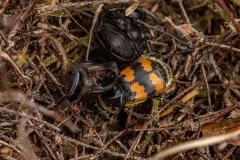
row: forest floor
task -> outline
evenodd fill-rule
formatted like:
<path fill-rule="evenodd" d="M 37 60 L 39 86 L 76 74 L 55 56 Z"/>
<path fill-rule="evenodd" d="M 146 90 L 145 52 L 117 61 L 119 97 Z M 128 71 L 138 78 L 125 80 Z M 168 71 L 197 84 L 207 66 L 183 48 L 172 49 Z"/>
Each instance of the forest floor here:
<path fill-rule="evenodd" d="M 177 159 L 202 159 L 206 160 L 213 159 L 231 160 L 240 159 L 240 28 L 240 4 L 238 0 L 183 0 L 150 0 L 146 1 L 126 0 L 107 0 L 77 1 L 61 0 L 57 1 L 45 0 L 31 0 L 27 1 L 15 0 L 1 0 L 0 5 L 0 144 L 0 159 L 43 159 L 47 160 L 54 159 Z M 75 99 L 68 98 L 68 92 L 73 82 L 72 70 L 77 64 L 85 61 L 88 56 L 90 60 L 96 53 L 99 57 L 103 56 L 92 41 L 92 29 L 95 24 L 94 17 L 98 18 L 100 13 L 109 8 L 130 7 L 140 7 L 148 17 L 141 22 L 147 30 L 147 40 L 154 52 L 171 68 L 173 80 L 170 86 L 161 94 L 150 97 L 144 102 L 131 108 L 126 107 L 118 114 L 111 114 L 99 107 L 98 96 L 89 98 Z"/>

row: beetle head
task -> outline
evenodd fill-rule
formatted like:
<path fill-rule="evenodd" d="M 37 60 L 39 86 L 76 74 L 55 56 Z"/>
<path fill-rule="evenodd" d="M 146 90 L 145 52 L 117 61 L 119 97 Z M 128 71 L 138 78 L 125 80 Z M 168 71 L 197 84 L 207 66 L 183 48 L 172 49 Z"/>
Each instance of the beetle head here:
<path fill-rule="evenodd" d="M 80 98 L 87 95 L 98 95 L 105 92 L 109 90 L 116 84 L 118 77 L 118 68 L 116 63 L 114 62 L 99 63 L 95 62 L 81 62 L 75 67 L 74 76 L 72 82 L 72 84 L 69 91 L 69 96 L 72 96 L 74 93 L 79 92 L 77 93 Z M 76 89 L 79 88 L 79 90 Z"/>

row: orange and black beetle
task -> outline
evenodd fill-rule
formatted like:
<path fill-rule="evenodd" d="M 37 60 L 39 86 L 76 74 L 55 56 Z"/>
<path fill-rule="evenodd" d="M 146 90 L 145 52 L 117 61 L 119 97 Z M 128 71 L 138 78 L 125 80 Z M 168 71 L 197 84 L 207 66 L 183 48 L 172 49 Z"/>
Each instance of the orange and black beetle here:
<path fill-rule="evenodd" d="M 172 75 L 170 67 L 165 63 L 159 59 L 155 56 L 151 55 L 144 55 L 135 62 L 130 66 L 127 67 L 120 71 L 120 75 L 116 84 L 112 89 L 106 92 L 99 96 L 99 102 L 101 107 L 105 110 L 115 114 L 119 113 L 123 108 L 124 106 L 129 107 L 134 106 L 137 104 L 144 102 L 148 98 L 152 96 L 160 93 L 171 84 L 172 80 Z"/>

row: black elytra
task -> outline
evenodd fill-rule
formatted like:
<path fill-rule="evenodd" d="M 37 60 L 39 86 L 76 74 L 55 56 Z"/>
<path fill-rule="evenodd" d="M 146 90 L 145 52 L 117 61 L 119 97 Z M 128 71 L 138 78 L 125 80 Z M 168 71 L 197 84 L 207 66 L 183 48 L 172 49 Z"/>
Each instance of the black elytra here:
<path fill-rule="evenodd" d="M 140 56 L 147 47 L 147 42 L 143 32 L 144 32 L 143 26 L 136 21 L 137 15 L 135 12 L 132 16 L 125 16 L 125 8 L 112 8 L 114 9 L 105 10 L 100 16 L 93 31 L 94 35 L 94 41 L 96 45 L 100 48 L 101 52 L 111 60 L 118 62 L 127 62 L 135 60 Z"/>

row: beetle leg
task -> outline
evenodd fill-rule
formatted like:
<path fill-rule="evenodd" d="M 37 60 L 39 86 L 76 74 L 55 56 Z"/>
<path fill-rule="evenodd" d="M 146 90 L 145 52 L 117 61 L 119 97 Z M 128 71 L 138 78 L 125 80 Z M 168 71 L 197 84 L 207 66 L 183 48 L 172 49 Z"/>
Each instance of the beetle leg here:
<path fill-rule="evenodd" d="M 127 99 L 126 95 L 120 84 L 117 83 L 111 90 L 107 92 L 100 96 L 99 97 L 99 102 L 101 107 L 105 110 L 113 114 L 118 114 L 124 107 L 126 103 Z"/>
<path fill-rule="evenodd" d="M 151 47 L 149 43 L 147 43 L 147 48 L 148 52 L 146 53 L 153 53 L 154 52 Z"/>
<path fill-rule="evenodd" d="M 73 78 L 72 85 L 71 86 L 68 94 L 70 95 L 68 96 L 72 96 L 74 93 L 77 87 L 80 77 L 80 73 L 77 71 L 76 71 Z"/>
<path fill-rule="evenodd" d="M 78 95 L 78 97 L 81 97 L 85 95 L 88 91 L 92 89 L 92 81 L 89 80 L 87 71 L 85 69 L 89 67 L 91 68 L 91 67 L 83 63 L 83 65 L 82 63 L 78 69 L 81 74 L 82 77 L 81 82 L 81 86 L 80 91 Z"/>

